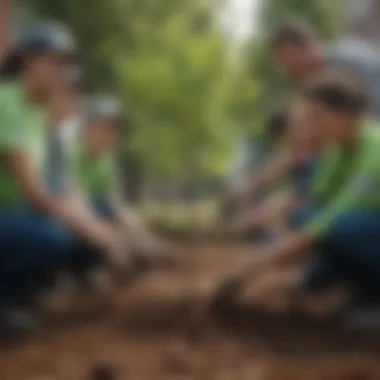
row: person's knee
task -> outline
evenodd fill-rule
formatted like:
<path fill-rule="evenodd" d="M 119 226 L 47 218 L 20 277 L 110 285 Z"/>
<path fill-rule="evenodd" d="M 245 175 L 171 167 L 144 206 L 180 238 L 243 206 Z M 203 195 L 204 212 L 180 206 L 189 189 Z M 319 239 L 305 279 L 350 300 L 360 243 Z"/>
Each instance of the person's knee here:
<path fill-rule="evenodd" d="M 51 221 L 41 232 L 42 235 L 41 238 L 45 246 L 45 250 L 49 255 L 56 256 L 61 256 L 68 255 L 72 251 L 74 242 L 72 235 L 68 229 L 58 223 Z"/>
<path fill-rule="evenodd" d="M 355 213 L 347 213 L 338 218 L 329 229 L 324 239 L 325 244 L 328 244 L 337 247 L 343 248 L 347 246 L 356 246 L 360 243 L 364 243 L 371 234 L 372 226 L 371 216 Z M 379 231 L 380 233 L 380 226 Z"/>
<path fill-rule="evenodd" d="M 339 277 L 339 272 L 333 266 L 331 262 L 319 254 L 315 254 L 310 261 L 306 266 L 302 274 L 300 286 L 302 290 L 309 292 L 318 291 L 322 290 L 328 287 L 337 281 Z"/>
<path fill-rule="evenodd" d="M 371 277 L 378 278 L 377 274 L 380 267 L 380 258 L 378 254 L 378 248 L 380 241 L 380 228 L 377 215 L 369 212 L 363 212 L 357 213 L 353 212 L 341 216 L 331 227 L 325 237 L 321 241 L 320 251 L 324 256 L 329 258 L 335 265 L 343 270 L 350 279 L 359 280 L 363 283 L 368 281 Z"/>

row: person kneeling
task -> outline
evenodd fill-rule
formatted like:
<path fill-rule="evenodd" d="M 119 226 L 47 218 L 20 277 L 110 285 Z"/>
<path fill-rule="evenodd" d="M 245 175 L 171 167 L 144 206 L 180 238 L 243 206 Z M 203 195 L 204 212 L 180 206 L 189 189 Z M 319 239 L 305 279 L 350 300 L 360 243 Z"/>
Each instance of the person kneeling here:
<path fill-rule="evenodd" d="M 323 150 L 321 160 L 317 169 L 312 195 L 314 210 L 300 223 L 299 227 L 271 246 L 265 254 L 261 255 L 241 272 L 224 283 L 221 288 L 240 286 L 247 278 L 251 278 L 256 273 L 264 273 L 268 270 L 302 260 L 306 265 L 302 280 L 302 290 L 310 291 L 321 290 L 335 283 L 345 282 L 353 295 L 358 295 L 359 300 L 376 300 L 380 284 L 380 255 L 378 249 L 380 241 L 380 165 L 378 153 L 380 149 L 380 131 L 366 120 L 367 100 L 366 92 L 355 79 L 340 72 L 329 71 L 318 75 L 309 83 L 304 91 L 305 106 L 309 117 L 324 138 L 326 146 Z"/>
<path fill-rule="evenodd" d="M 315 132 L 306 117 L 304 108 L 301 103 L 293 103 L 279 108 L 268 120 L 267 129 L 278 150 L 275 157 L 265 166 L 263 170 L 252 178 L 241 191 L 241 199 L 253 193 L 267 191 L 286 182 L 291 186 L 281 186 L 282 196 L 277 203 L 272 194 L 260 204 L 253 207 L 242 206 L 240 212 L 231 225 L 231 230 L 240 235 L 251 233 L 258 230 L 270 231 L 271 224 L 275 225 L 288 220 L 295 210 L 302 208 L 308 203 L 310 196 L 310 189 L 319 147 Z"/>
<path fill-rule="evenodd" d="M 145 224 L 133 210 L 124 203 L 119 195 L 117 180 L 116 166 L 113 159 L 113 153 L 117 143 L 123 136 L 123 123 L 117 99 L 110 96 L 97 95 L 89 97 L 85 107 L 83 128 L 75 163 L 78 184 L 82 188 L 94 211 L 100 216 L 120 229 L 129 242 L 129 249 L 137 254 L 136 259 L 146 262 L 163 259 L 169 252 L 169 247 L 150 232 Z"/>

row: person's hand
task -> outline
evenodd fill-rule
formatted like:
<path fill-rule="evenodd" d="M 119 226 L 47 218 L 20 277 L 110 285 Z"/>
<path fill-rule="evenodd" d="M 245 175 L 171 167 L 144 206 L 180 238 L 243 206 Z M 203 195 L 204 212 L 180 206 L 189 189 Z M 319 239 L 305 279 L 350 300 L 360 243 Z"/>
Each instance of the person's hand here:
<path fill-rule="evenodd" d="M 233 189 L 226 192 L 224 199 L 226 204 L 230 207 L 235 209 L 239 209 L 244 202 L 246 197 L 246 192 L 244 188 L 242 187 L 238 187 L 240 188 Z"/>
<path fill-rule="evenodd" d="M 231 218 L 236 216 L 244 203 L 244 196 L 234 189 L 232 190 L 228 190 L 223 193 L 221 197 L 221 218 L 220 222 L 222 223 L 224 227 L 228 227 L 228 223 Z"/>
<path fill-rule="evenodd" d="M 229 226 L 229 232 L 236 236 L 241 236 L 248 232 L 252 227 L 253 229 L 251 221 L 252 217 L 250 214 L 244 213 L 243 215 L 239 214 L 238 216 L 234 218 Z"/>
<path fill-rule="evenodd" d="M 146 233 L 138 236 L 135 240 L 133 245 L 137 253 L 139 258 L 146 262 L 154 265 L 172 262 L 176 261 L 176 249 L 172 245 L 150 233 Z"/>
<path fill-rule="evenodd" d="M 259 275 L 267 270 L 267 265 L 269 264 L 266 249 L 253 257 L 249 256 L 231 273 L 219 281 L 216 285 L 213 293 L 210 298 L 210 308 L 216 310 L 222 311 L 224 307 L 235 303 L 239 294 L 248 281 L 253 280 Z"/>
<path fill-rule="evenodd" d="M 115 272 L 123 272 L 127 271 L 131 268 L 132 264 L 131 245 L 129 241 L 121 234 L 118 231 L 110 230 L 107 235 L 103 243 L 104 244 L 103 249 L 104 249 L 105 257 L 111 269 Z"/>
<path fill-rule="evenodd" d="M 310 254 L 310 250 L 314 243 L 314 237 L 307 232 L 303 231 L 304 232 L 297 232 L 291 233 L 286 236 L 276 243 L 269 249 L 268 256 L 270 259 L 272 266 L 282 266 L 293 262 L 297 262 L 304 261 L 306 257 Z"/>
<path fill-rule="evenodd" d="M 245 210 L 240 213 L 234 218 L 232 220 L 229 227 L 229 232 L 237 237 L 243 237 L 247 234 L 256 231 L 262 227 L 264 227 L 266 223 L 266 214 L 262 212 L 261 208 L 255 208 L 247 211 Z"/>

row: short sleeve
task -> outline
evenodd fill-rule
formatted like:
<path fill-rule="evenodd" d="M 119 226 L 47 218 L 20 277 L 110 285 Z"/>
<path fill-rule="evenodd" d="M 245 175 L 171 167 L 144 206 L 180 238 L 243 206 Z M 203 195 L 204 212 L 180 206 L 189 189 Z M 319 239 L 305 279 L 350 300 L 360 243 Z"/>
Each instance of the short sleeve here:
<path fill-rule="evenodd" d="M 380 178 L 379 165 L 377 155 L 371 155 L 375 158 L 366 164 L 366 160 L 359 168 L 347 181 L 344 187 L 321 211 L 309 224 L 307 227 L 308 232 L 312 234 L 316 237 L 322 237 L 338 217 L 349 210 L 360 208 L 361 205 L 365 203 L 366 199 L 375 198 L 380 191 Z"/>
<path fill-rule="evenodd" d="M 0 96 L 0 150 L 6 150 L 16 148 L 20 148 L 26 146 L 27 142 L 27 137 L 25 129 L 25 125 L 24 116 L 22 110 L 17 106 L 16 102 L 12 101 L 12 96 L 8 97 L 3 92 Z"/>

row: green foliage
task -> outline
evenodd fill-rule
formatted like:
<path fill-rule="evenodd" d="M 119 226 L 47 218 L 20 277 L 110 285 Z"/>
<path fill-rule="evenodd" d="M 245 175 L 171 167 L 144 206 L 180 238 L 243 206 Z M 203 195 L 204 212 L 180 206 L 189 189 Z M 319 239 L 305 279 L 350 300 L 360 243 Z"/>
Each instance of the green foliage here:
<path fill-rule="evenodd" d="M 333 13 L 326 0 L 268 0 L 262 1 L 260 34 L 247 45 L 241 57 L 236 57 L 231 65 L 228 42 L 221 34 L 216 16 L 223 0 L 20 0 L 22 4 L 33 9 L 43 18 L 53 18 L 67 23 L 77 35 L 88 77 L 95 88 L 114 92 L 120 96 L 125 104 L 125 109 L 136 128 L 133 139 L 125 143 L 125 151 L 137 158 L 148 176 L 184 178 L 201 178 L 220 175 L 227 167 L 231 148 L 238 137 L 243 133 L 257 135 L 262 129 L 264 116 L 276 100 L 281 97 L 288 85 L 275 69 L 266 49 L 265 34 L 286 15 L 295 13 L 308 18 L 325 37 L 331 35 L 336 9 Z"/>
<path fill-rule="evenodd" d="M 146 173 L 150 175 L 183 176 L 198 172 L 216 173 L 224 170 L 224 156 L 230 140 L 227 125 L 223 123 L 224 85 L 224 77 L 228 75 L 224 57 L 225 44 L 218 32 L 211 1 L 198 2 L 191 0 L 69 0 L 61 1 L 41 0 L 25 1 L 29 6 L 32 2 L 42 17 L 52 17 L 70 25 L 78 36 L 83 58 L 90 81 L 95 87 L 116 92 L 124 101 L 126 111 L 137 128 L 132 141 L 128 143 L 128 151 L 139 158 Z"/>
<path fill-rule="evenodd" d="M 183 16 L 171 19 L 160 31 L 160 48 L 143 48 L 137 53 L 130 55 L 127 51 L 121 55 L 116 63 L 116 68 L 124 82 L 125 95 L 130 101 L 130 106 L 134 111 L 135 118 L 140 130 L 133 147 L 137 151 L 142 152 L 147 165 L 158 170 L 167 162 L 171 162 L 173 171 L 179 172 L 184 169 L 191 170 L 188 166 L 197 165 L 198 152 L 203 149 L 212 149 L 215 138 L 219 138 L 220 130 L 216 122 L 218 110 L 214 110 L 215 102 L 215 93 L 218 89 L 218 82 L 223 72 L 223 48 L 217 34 L 194 34 L 188 29 Z"/>

